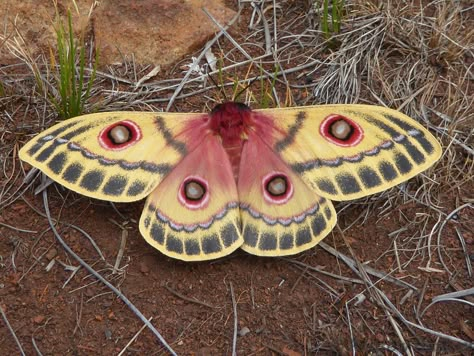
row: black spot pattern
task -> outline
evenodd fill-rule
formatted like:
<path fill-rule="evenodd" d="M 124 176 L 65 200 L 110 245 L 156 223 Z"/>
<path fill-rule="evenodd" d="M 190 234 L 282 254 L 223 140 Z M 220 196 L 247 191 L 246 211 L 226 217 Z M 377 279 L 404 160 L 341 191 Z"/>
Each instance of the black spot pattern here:
<path fill-rule="evenodd" d="M 294 239 L 292 235 L 290 234 L 285 234 L 281 236 L 280 241 L 280 249 L 285 250 L 287 250 L 293 248 L 294 244 L 293 241 Z"/>
<path fill-rule="evenodd" d="M 183 244 L 181 240 L 173 235 L 169 234 L 168 235 L 166 241 L 166 246 L 167 250 L 180 254 L 184 253 L 183 252 Z"/>
<path fill-rule="evenodd" d="M 185 241 L 185 251 L 187 255 L 199 255 L 200 253 L 200 248 L 199 244 L 196 240 L 192 239 L 189 239 Z"/>
<path fill-rule="evenodd" d="M 405 155 L 399 152 L 398 151 L 395 155 L 395 163 L 399 171 L 403 174 L 410 172 L 412 169 L 412 165 L 408 159 Z"/>
<path fill-rule="evenodd" d="M 425 158 L 424 154 L 419 151 L 417 147 L 407 140 L 407 141 L 404 142 L 403 145 L 406 149 L 408 153 L 417 164 L 421 164 L 425 162 Z"/>
<path fill-rule="evenodd" d="M 232 245 L 238 238 L 238 233 L 236 228 L 234 224 L 228 223 L 230 224 L 225 225 L 221 232 L 221 236 L 225 247 L 228 247 Z"/>
<path fill-rule="evenodd" d="M 35 143 L 27 152 L 29 156 L 34 156 L 44 145 L 44 143 Z"/>
<path fill-rule="evenodd" d="M 103 192 L 108 195 L 117 196 L 121 195 L 123 192 L 126 186 L 128 181 L 125 176 L 117 175 L 116 175 L 109 178 L 103 189 Z"/>
<path fill-rule="evenodd" d="M 84 169 L 84 167 L 79 163 L 72 163 L 67 167 L 62 176 L 64 180 L 70 183 L 76 183 L 82 173 Z"/>
<path fill-rule="evenodd" d="M 79 121 L 75 121 L 77 122 L 73 122 L 63 125 L 60 127 L 54 130 L 47 135 L 46 136 L 55 138 L 63 132 L 74 126 L 78 125 L 81 122 Z M 43 137 L 39 139 L 41 140 L 39 141 L 44 141 L 44 137 Z"/>
<path fill-rule="evenodd" d="M 424 137 L 426 136 L 419 134 L 421 135 L 414 136 L 414 139 L 416 139 L 427 153 L 430 154 L 434 153 L 434 146 Z"/>
<path fill-rule="evenodd" d="M 104 179 L 104 172 L 99 170 L 93 170 L 86 173 L 81 180 L 80 185 L 83 188 L 91 192 L 97 191 Z"/>
<path fill-rule="evenodd" d="M 54 152 L 59 145 L 60 147 L 60 144 L 56 141 L 52 141 L 50 145 L 41 151 L 36 158 L 37 161 L 40 162 L 45 162 Z"/>
<path fill-rule="evenodd" d="M 382 161 L 379 165 L 379 170 L 383 177 L 386 181 L 391 181 L 397 178 L 398 174 L 395 168 L 390 162 L 386 161 Z"/>
<path fill-rule="evenodd" d="M 357 193 L 361 191 L 361 188 L 356 180 L 351 174 L 347 173 L 343 173 L 336 176 L 336 180 L 339 187 L 343 194 L 350 194 Z"/>
<path fill-rule="evenodd" d="M 219 252 L 222 248 L 219 241 L 219 237 L 216 235 L 211 235 L 203 238 L 202 243 L 202 249 L 205 254 L 210 254 Z"/>
<path fill-rule="evenodd" d="M 83 133 L 88 131 L 96 125 L 87 125 L 79 128 L 68 133 L 60 138 L 68 141 L 77 136 Z"/>
<path fill-rule="evenodd" d="M 299 229 L 298 230 L 296 234 L 295 243 L 297 247 L 299 247 L 309 243 L 312 239 L 312 235 L 310 229 L 307 227 L 303 227 Z"/>
<path fill-rule="evenodd" d="M 331 194 L 336 195 L 337 193 L 336 187 L 334 185 L 329 179 L 318 179 L 317 182 L 318 188 L 322 191 Z"/>
<path fill-rule="evenodd" d="M 360 180 L 361 178 L 362 182 L 366 188 L 372 188 L 381 185 L 382 182 L 376 171 L 371 168 L 367 166 L 365 166 L 358 170 Z"/>
<path fill-rule="evenodd" d="M 326 220 L 330 220 L 332 216 L 332 213 L 330 208 L 329 207 L 325 207 L 324 213 L 325 213 Z"/>
<path fill-rule="evenodd" d="M 402 132 L 396 130 L 390 126 L 383 122 L 379 120 L 372 117 L 366 117 L 366 120 L 371 123 L 375 125 L 387 133 L 392 139 L 401 135 L 402 135 Z"/>
<path fill-rule="evenodd" d="M 128 196 L 132 196 L 132 197 L 136 196 L 140 194 L 144 191 L 146 186 L 144 182 L 138 181 L 134 181 L 127 191 L 126 195 Z"/>
<path fill-rule="evenodd" d="M 147 228 L 148 230 L 151 220 L 149 216 L 148 216 L 144 219 L 144 223 L 143 221 L 145 228 Z"/>
<path fill-rule="evenodd" d="M 164 241 L 164 230 L 161 225 L 157 223 L 153 223 L 153 224 L 150 230 L 150 234 L 153 239 L 161 245 L 163 245 Z"/>
<path fill-rule="evenodd" d="M 325 230 L 327 225 L 325 220 L 321 214 L 318 214 L 312 221 L 311 226 L 313 233 L 314 236 L 318 236 Z"/>
<path fill-rule="evenodd" d="M 67 155 L 63 152 L 56 154 L 48 163 L 48 167 L 56 174 L 60 174 L 60 173 L 63 169 L 65 165 L 67 160 Z"/>
<path fill-rule="evenodd" d="M 264 232 L 261 236 L 259 243 L 259 249 L 263 251 L 271 251 L 276 249 L 277 247 L 277 238 L 275 234 Z"/>
<path fill-rule="evenodd" d="M 251 225 L 246 225 L 243 233 L 243 237 L 246 244 L 252 247 L 255 247 L 257 244 L 258 233 L 255 227 Z"/>

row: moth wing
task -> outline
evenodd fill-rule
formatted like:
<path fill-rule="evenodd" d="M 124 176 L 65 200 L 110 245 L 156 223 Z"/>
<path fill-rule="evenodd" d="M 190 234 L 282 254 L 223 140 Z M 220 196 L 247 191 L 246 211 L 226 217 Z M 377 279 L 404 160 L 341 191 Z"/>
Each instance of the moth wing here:
<path fill-rule="evenodd" d="M 252 254 L 264 256 L 279 256 L 295 254 L 314 246 L 330 232 L 336 223 L 336 213 L 331 202 L 310 189 L 302 179 L 296 174 L 254 133 L 250 132 L 242 151 L 238 182 L 242 227 L 244 241 L 241 248 Z M 286 188 L 284 193 L 278 196 L 270 194 L 268 186 L 273 183 L 281 184 L 278 178 L 286 179 Z"/>
<path fill-rule="evenodd" d="M 333 200 L 350 200 L 379 192 L 405 181 L 428 168 L 438 160 L 442 152 L 440 144 L 425 128 L 414 120 L 397 111 L 382 107 L 366 105 L 324 105 L 294 108 L 255 110 L 256 115 L 261 115 L 273 123 L 268 127 L 272 133 L 266 142 L 282 159 L 285 163 L 320 195 Z M 340 139 L 334 135 L 335 123 L 341 120 L 350 125 L 345 139 Z"/>
<path fill-rule="evenodd" d="M 19 155 L 22 160 L 41 170 L 52 179 L 70 189 L 84 195 L 95 198 L 117 202 L 126 202 L 138 200 L 148 195 L 190 150 L 200 142 L 198 134 L 191 140 L 184 139 L 190 123 L 198 121 L 202 114 L 180 114 L 141 112 L 108 112 L 81 116 L 61 122 L 44 131 L 31 140 L 20 150 Z M 110 130 L 118 125 L 123 125 L 131 136 L 129 141 L 120 145 L 113 145 L 110 140 Z"/>
<path fill-rule="evenodd" d="M 163 253 L 171 257 L 187 261 L 196 261 L 213 259 L 229 254 L 240 246 L 243 241 L 240 230 L 240 218 L 237 189 L 228 157 L 218 137 L 209 133 L 196 149 L 190 152 L 169 174 L 148 197 L 140 221 L 140 231 L 148 242 Z M 199 183 L 191 189 L 199 189 L 199 185 L 204 193 L 199 199 L 190 199 L 186 192 L 189 183 Z"/>

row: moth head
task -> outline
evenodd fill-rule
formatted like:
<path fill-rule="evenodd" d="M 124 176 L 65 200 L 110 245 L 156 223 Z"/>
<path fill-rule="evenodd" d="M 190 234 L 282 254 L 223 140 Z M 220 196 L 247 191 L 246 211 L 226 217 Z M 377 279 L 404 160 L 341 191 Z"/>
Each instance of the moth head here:
<path fill-rule="evenodd" d="M 248 106 L 242 103 L 234 102 L 227 102 L 225 103 L 219 104 L 210 112 L 210 129 L 216 134 L 222 137 L 224 142 L 232 142 L 241 140 L 244 135 L 245 137 L 245 127 L 249 125 L 252 111 Z"/>

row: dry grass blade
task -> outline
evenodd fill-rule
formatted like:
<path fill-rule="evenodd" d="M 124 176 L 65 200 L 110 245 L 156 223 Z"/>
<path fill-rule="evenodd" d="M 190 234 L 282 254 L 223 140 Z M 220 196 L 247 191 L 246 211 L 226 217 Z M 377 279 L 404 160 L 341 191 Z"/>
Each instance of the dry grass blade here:
<path fill-rule="evenodd" d="M 235 296 L 232 282 L 229 282 L 232 302 L 233 314 L 233 321 L 234 319 L 233 327 L 233 331 L 232 352 L 232 356 L 236 356 L 237 354 L 236 350 L 237 344 L 238 325 L 237 310 L 237 305 Z"/>
<path fill-rule="evenodd" d="M 369 266 L 364 265 L 363 268 L 366 273 L 373 275 L 377 277 L 381 280 L 385 280 L 403 287 L 409 288 L 414 290 L 418 289 L 414 286 L 408 283 L 394 278 L 389 275 L 382 272 L 376 270 Z M 339 252 L 330 246 L 323 242 L 318 244 L 326 251 L 345 262 L 351 269 L 357 273 L 356 268 L 357 263 L 349 257 Z"/>

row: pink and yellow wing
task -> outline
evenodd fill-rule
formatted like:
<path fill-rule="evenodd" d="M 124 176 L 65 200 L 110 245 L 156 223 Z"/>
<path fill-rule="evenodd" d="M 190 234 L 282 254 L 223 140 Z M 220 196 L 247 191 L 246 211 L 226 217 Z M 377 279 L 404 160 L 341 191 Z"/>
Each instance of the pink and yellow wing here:
<path fill-rule="evenodd" d="M 324 105 L 293 108 L 258 110 L 254 111 L 255 115 L 261 115 L 272 124 L 266 126 L 271 135 L 266 141 L 288 166 L 310 186 L 318 194 L 332 200 L 347 200 L 359 198 L 382 191 L 405 181 L 428 168 L 438 160 L 442 152 L 440 144 L 425 128 L 414 120 L 397 111 L 382 107 L 366 105 Z"/>
<path fill-rule="evenodd" d="M 244 146 L 242 153 L 238 183 L 243 239 L 242 249 L 252 254 L 264 256 L 279 256 L 295 254 L 314 246 L 330 232 L 336 223 L 336 214 L 331 202 L 310 189 L 303 180 L 288 167 L 256 134 L 251 132 Z"/>
<path fill-rule="evenodd" d="M 161 181 L 199 142 L 198 136 L 192 143 L 185 138 L 189 121 L 198 120 L 203 114 L 181 114 L 134 112 L 109 112 L 81 116 L 61 122 L 44 131 L 30 141 L 20 150 L 19 155 L 22 160 L 41 170 L 52 179 L 72 190 L 90 197 L 117 202 L 126 202 L 138 200 L 147 196 Z M 111 141 L 111 132 L 120 125 L 124 133 L 129 135 L 126 141 L 117 144 Z"/>
<path fill-rule="evenodd" d="M 241 226 L 240 221 L 239 205 L 237 189 L 229 160 L 218 137 L 210 134 L 205 136 L 201 144 L 180 162 L 148 197 L 140 222 L 140 232 L 150 244 L 168 256 L 187 261 L 199 261 L 213 259 L 227 255 L 239 247 L 243 241 L 240 230 Z"/>

